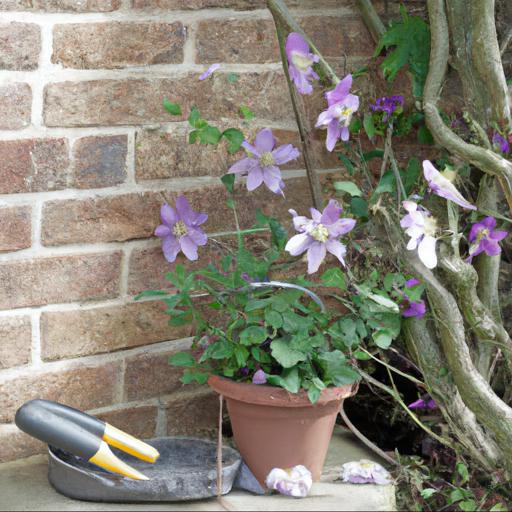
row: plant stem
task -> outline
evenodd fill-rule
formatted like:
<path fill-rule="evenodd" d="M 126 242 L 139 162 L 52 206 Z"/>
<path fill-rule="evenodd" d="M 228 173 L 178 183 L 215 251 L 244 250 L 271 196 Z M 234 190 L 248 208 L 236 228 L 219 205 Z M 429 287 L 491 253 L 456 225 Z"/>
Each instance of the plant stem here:
<path fill-rule="evenodd" d="M 235 231 L 220 232 L 216 233 L 215 232 L 215 236 L 227 236 L 239 234 L 241 235 L 254 233 L 261 232 L 270 232 L 269 228 L 265 227 L 261 228 L 253 228 Z"/>
<path fill-rule="evenodd" d="M 358 7 L 362 17 L 375 42 L 378 43 L 383 34 L 385 33 L 386 29 L 384 25 L 370 0 L 357 0 L 357 7 Z"/>

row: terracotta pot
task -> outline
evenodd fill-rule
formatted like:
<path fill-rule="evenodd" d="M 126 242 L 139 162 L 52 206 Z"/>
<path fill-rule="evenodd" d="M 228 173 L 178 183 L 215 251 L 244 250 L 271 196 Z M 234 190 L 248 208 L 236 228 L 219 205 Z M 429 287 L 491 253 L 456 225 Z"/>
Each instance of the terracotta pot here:
<path fill-rule="evenodd" d="M 304 390 L 297 394 L 292 394 L 281 388 L 269 386 L 240 383 L 217 376 L 210 376 L 208 383 L 217 392 L 225 397 L 236 444 L 244 460 L 261 485 L 265 486 L 266 475 L 275 467 L 287 468 L 302 464 L 312 472 L 314 482 L 320 479 L 326 455 L 338 412 L 342 401 L 351 394 L 352 385 L 325 389 L 317 403 L 312 405 Z"/>

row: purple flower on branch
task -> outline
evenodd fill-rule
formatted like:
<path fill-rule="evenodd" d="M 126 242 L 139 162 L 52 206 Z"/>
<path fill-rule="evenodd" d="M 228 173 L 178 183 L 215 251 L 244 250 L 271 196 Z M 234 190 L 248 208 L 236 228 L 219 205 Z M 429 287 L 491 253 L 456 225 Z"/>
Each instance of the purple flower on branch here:
<path fill-rule="evenodd" d="M 266 384 L 267 380 L 266 374 L 263 370 L 259 369 L 254 374 L 252 379 L 252 383 L 257 385 L 261 385 Z"/>
<path fill-rule="evenodd" d="M 492 143 L 495 150 L 499 151 L 504 155 L 509 153 L 510 149 L 510 145 L 507 139 L 497 132 L 495 132 L 492 139 Z"/>
<path fill-rule="evenodd" d="M 409 410 L 410 409 L 428 409 L 432 410 L 437 408 L 437 404 L 436 403 L 432 398 L 427 398 L 429 399 L 419 399 L 412 403 L 408 405 Z"/>
<path fill-rule="evenodd" d="M 473 205 L 466 200 L 457 189 L 450 180 L 450 179 L 437 170 L 429 160 L 425 160 L 423 163 L 424 176 L 431 191 L 437 195 L 453 202 L 464 208 L 472 210 L 476 210 L 476 206 Z"/>
<path fill-rule="evenodd" d="M 229 174 L 247 174 L 247 190 L 252 191 L 258 187 L 263 183 L 274 193 L 284 195 L 282 191 L 284 184 L 279 166 L 284 164 L 299 157 L 300 153 L 297 148 L 290 144 L 282 145 L 275 149 L 276 141 L 272 133 L 271 129 L 267 128 L 262 130 L 257 134 L 253 146 L 246 141 L 242 145 L 247 153 L 247 157 L 235 163 L 228 171 Z"/>
<path fill-rule="evenodd" d="M 314 91 L 310 80 L 318 80 L 319 76 L 312 68 L 313 63 L 319 62 L 319 56 L 315 54 L 311 53 L 309 45 L 300 34 L 293 32 L 288 35 L 286 43 L 286 51 L 289 68 L 290 77 L 294 83 L 299 93 L 304 94 L 310 94 Z"/>
<path fill-rule="evenodd" d="M 328 109 L 321 113 L 318 118 L 316 125 L 317 128 L 322 127 L 327 127 L 327 133 L 326 146 L 328 150 L 332 152 L 338 140 L 348 141 L 349 137 L 349 127 L 353 114 L 359 109 L 359 97 L 349 93 L 352 83 L 352 76 L 350 73 L 339 83 L 334 90 L 326 93 L 326 97 L 328 104 Z"/>
<path fill-rule="evenodd" d="M 382 119 L 385 123 L 389 119 L 398 108 L 402 108 L 404 104 L 404 97 L 400 95 L 396 95 L 394 96 L 387 96 L 377 99 L 375 103 L 370 105 L 370 109 L 375 112 L 383 112 L 384 114 Z"/>
<path fill-rule="evenodd" d="M 298 215 L 296 211 L 291 209 L 289 211 L 293 216 L 294 227 L 299 233 L 289 240 L 285 248 L 292 256 L 297 256 L 307 251 L 308 263 L 308 274 L 316 272 L 326 256 L 326 250 L 335 256 L 345 266 L 344 257 L 346 253 L 346 246 L 338 240 L 339 237 L 351 231 L 357 222 L 353 219 L 340 217 L 342 209 L 335 200 L 330 200 L 322 213 L 314 208 L 310 209 L 312 219 Z"/>
<path fill-rule="evenodd" d="M 204 73 L 200 75 L 199 80 L 202 81 L 209 77 L 211 75 L 218 69 L 221 67 L 221 64 L 217 63 L 213 64 L 204 72 Z"/>
<path fill-rule="evenodd" d="M 197 260 L 198 256 L 197 249 L 207 243 L 207 235 L 198 227 L 208 219 L 208 214 L 194 212 L 185 196 L 179 196 L 176 201 L 176 210 L 167 204 L 162 205 L 160 214 L 162 222 L 155 230 L 155 235 L 162 238 L 162 249 L 166 259 L 171 263 L 175 261 L 179 252 L 182 251 L 187 258 L 192 261 Z"/>
<path fill-rule="evenodd" d="M 402 206 L 409 213 L 402 218 L 400 223 L 401 227 L 405 229 L 405 233 L 410 237 L 407 247 L 408 251 L 418 249 L 418 256 L 422 262 L 427 268 L 431 269 L 437 266 L 436 244 L 437 240 L 436 237 L 437 225 L 436 221 L 427 210 L 412 201 L 403 201 Z"/>
<path fill-rule="evenodd" d="M 497 220 L 493 217 L 487 217 L 479 222 L 472 225 L 469 236 L 469 240 L 471 243 L 469 250 L 469 257 L 466 261 L 471 261 L 473 257 L 483 252 L 484 252 L 489 256 L 495 256 L 501 253 L 501 249 L 498 242 L 504 239 L 508 234 L 508 232 L 503 230 L 495 230 Z"/>
<path fill-rule="evenodd" d="M 421 318 L 425 315 L 426 311 L 426 305 L 424 300 L 414 301 L 410 300 L 408 296 L 405 294 L 405 305 L 402 311 L 402 316 L 406 318 L 411 317 Z M 421 284 L 419 280 L 414 278 L 409 280 L 405 283 L 406 288 L 412 288 Z"/>

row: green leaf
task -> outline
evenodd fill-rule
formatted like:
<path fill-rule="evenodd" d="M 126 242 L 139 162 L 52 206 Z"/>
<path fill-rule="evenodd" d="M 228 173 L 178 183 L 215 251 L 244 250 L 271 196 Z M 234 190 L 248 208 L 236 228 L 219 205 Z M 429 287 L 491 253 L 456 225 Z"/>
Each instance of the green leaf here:
<path fill-rule="evenodd" d="M 221 177 L 221 181 L 227 190 L 230 194 L 233 194 L 234 190 L 234 185 L 236 176 L 234 175 L 236 174 L 226 174 Z"/>
<path fill-rule="evenodd" d="M 268 224 L 270 228 L 273 246 L 280 250 L 284 249 L 285 246 L 288 240 L 288 233 L 287 231 L 278 220 L 273 218 L 268 218 Z"/>
<path fill-rule="evenodd" d="M 200 112 L 196 106 L 193 106 L 190 112 L 188 119 L 189 124 L 194 128 L 199 128 L 198 124 L 201 120 Z"/>
<path fill-rule="evenodd" d="M 349 132 L 352 134 L 358 134 L 361 128 L 361 122 L 359 118 L 357 117 L 352 117 L 349 127 Z M 355 75 L 352 76 L 355 78 Z"/>
<path fill-rule="evenodd" d="M 422 144 L 430 145 L 434 144 L 434 139 L 430 131 L 426 125 L 423 125 L 419 127 L 417 134 L 418 142 Z"/>
<path fill-rule="evenodd" d="M 497 503 L 488 511 L 491 512 L 507 512 L 509 509 L 502 503 Z"/>
<path fill-rule="evenodd" d="M 267 331 L 264 327 L 256 326 L 249 326 L 240 333 L 240 342 L 244 345 L 259 345 L 265 341 L 268 337 Z"/>
<path fill-rule="evenodd" d="M 315 386 L 311 386 L 308 390 L 308 398 L 312 404 L 315 404 L 319 399 L 321 395 L 321 389 L 320 389 Z"/>
<path fill-rule="evenodd" d="M 384 193 L 394 193 L 396 186 L 396 180 L 393 171 L 388 171 L 383 174 L 380 180 L 378 185 L 375 190 L 373 194 L 372 199 L 378 195 Z"/>
<path fill-rule="evenodd" d="M 342 153 L 338 153 L 337 155 L 340 160 L 343 164 L 352 177 L 355 173 L 355 168 L 353 163 L 347 156 Z"/>
<path fill-rule="evenodd" d="M 263 309 L 270 304 L 271 304 L 272 300 L 271 298 L 265 298 L 263 299 L 252 299 L 248 301 L 245 307 L 245 311 L 248 312 Z"/>
<path fill-rule="evenodd" d="M 436 489 L 431 488 L 427 488 L 422 490 L 421 489 L 421 494 L 422 498 L 427 499 L 428 499 L 438 492 Z"/>
<path fill-rule="evenodd" d="M 190 352 L 178 352 L 180 353 L 172 354 L 169 358 L 169 363 L 174 366 L 185 367 L 190 367 L 194 366 L 196 362 L 194 358 Z"/>
<path fill-rule="evenodd" d="M 461 510 L 467 512 L 473 512 L 477 510 L 477 505 L 475 501 L 476 500 L 471 499 L 460 502 L 458 504 Z"/>
<path fill-rule="evenodd" d="M 350 316 L 344 316 L 329 328 L 328 333 L 330 335 L 334 338 L 341 341 L 346 347 L 351 347 L 359 343 L 359 337 L 356 331 L 357 327 L 356 321 Z"/>
<path fill-rule="evenodd" d="M 194 130 L 189 133 L 189 144 L 195 144 L 199 139 L 199 132 L 198 130 Z"/>
<path fill-rule="evenodd" d="M 239 80 L 239 76 L 236 73 L 232 72 L 228 74 L 227 78 L 229 82 L 229 83 L 233 84 L 237 82 Z"/>
<path fill-rule="evenodd" d="M 383 158 L 384 154 L 384 151 L 380 149 L 376 149 L 362 154 L 362 159 L 366 162 L 368 162 L 375 158 Z"/>
<path fill-rule="evenodd" d="M 234 352 L 234 344 L 226 340 L 221 340 L 209 345 L 203 353 L 199 361 L 201 363 L 209 359 L 221 360 L 230 358 Z"/>
<path fill-rule="evenodd" d="M 209 125 L 199 131 L 199 138 L 201 143 L 204 144 L 214 145 L 218 143 L 221 139 L 222 135 L 221 131 L 216 127 Z"/>
<path fill-rule="evenodd" d="M 172 115 L 177 116 L 178 116 L 182 115 L 182 109 L 180 105 L 176 103 L 173 103 L 166 99 L 164 99 L 163 104 L 164 107 L 166 111 Z"/>
<path fill-rule="evenodd" d="M 472 493 L 461 488 L 456 488 L 450 493 L 449 500 L 449 504 L 452 504 L 462 500 L 465 500 L 472 497 Z"/>
<path fill-rule="evenodd" d="M 321 279 L 324 286 L 338 288 L 341 290 L 346 290 L 347 288 L 346 279 L 344 274 L 339 268 L 335 267 L 329 269 L 322 274 Z"/>
<path fill-rule="evenodd" d="M 281 376 L 273 375 L 267 375 L 267 382 L 271 385 L 282 387 L 291 393 L 298 393 L 300 389 L 300 380 L 299 373 L 297 368 L 292 368 L 284 370 Z"/>
<path fill-rule="evenodd" d="M 421 165 L 419 159 L 415 158 L 411 158 L 409 161 L 405 172 L 401 171 L 401 176 L 403 184 L 407 194 L 410 194 L 417 184 L 421 174 Z"/>
<path fill-rule="evenodd" d="M 360 351 L 355 351 L 353 354 L 353 355 L 356 359 L 364 361 L 366 360 L 370 360 L 372 358 L 366 352 Z"/>
<path fill-rule="evenodd" d="M 250 354 L 247 348 L 243 346 L 239 345 L 235 345 L 234 350 L 234 355 L 236 360 L 239 367 L 244 367 L 246 364 Z"/>
<path fill-rule="evenodd" d="M 373 333 L 372 337 L 375 343 L 379 348 L 386 349 L 392 344 L 393 338 L 392 334 L 388 329 L 383 329 Z"/>
<path fill-rule="evenodd" d="M 245 139 L 244 134 L 239 130 L 235 128 L 230 128 L 223 131 L 222 135 L 228 142 L 228 152 L 232 154 L 237 152 L 240 148 Z"/>
<path fill-rule="evenodd" d="M 195 371 L 190 371 L 186 370 L 180 380 L 184 384 L 189 384 L 193 382 L 197 382 L 198 384 L 203 385 L 207 382 L 209 375 L 207 372 Z"/>
<path fill-rule="evenodd" d="M 357 196 L 362 196 L 362 192 L 356 184 L 352 182 L 348 181 L 337 181 L 339 182 L 334 182 L 334 188 L 338 191 L 346 192 L 350 194 L 352 197 Z"/>
<path fill-rule="evenodd" d="M 371 113 L 365 113 L 363 121 L 363 125 L 366 133 L 369 139 L 373 139 L 376 133 L 375 128 L 373 116 Z"/>
<path fill-rule="evenodd" d="M 294 366 L 299 362 L 307 360 L 307 355 L 300 351 L 291 348 L 288 340 L 281 338 L 273 340 L 271 344 L 272 355 L 277 362 L 284 368 L 290 368 Z"/>
<path fill-rule="evenodd" d="M 242 105 L 241 104 L 240 109 L 241 114 L 245 120 L 249 121 L 253 119 L 254 119 L 255 115 L 248 106 L 244 105 Z"/>
<path fill-rule="evenodd" d="M 338 350 L 330 352 L 326 352 L 319 355 L 318 360 L 319 365 L 324 369 L 324 381 L 329 380 L 336 386 L 340 386 L 353 383 L 359 379 L 359 374 L 351 367 L 346 364 L 346 359 L 343 353 Z"/>
<path fill-rule="evenodd" d="M 283 325 L 283 319 L 282 315 L 278 312 L 271 309 L 266 309 L 265 312 L 265 321 L 267 325 L 276 329 L 281 328 Z"/>
<path fill-rule="evenodd" d="M 460 462 L 456 464 L 456 470 L 459 475 L 461 478 L 461 485 L 464 484 L 469 481 L 469 472 L 467 467 L 464 463 Z"/>
<path fill-rule="evenodd" d="M 379 55 L 383 48 L 395 47 L 380 64 L 385 76 L 389 81 L 393 81 L 400 69 L 407 65 L 413 77 L 413 93 L 417 98 L 422 96 L 423 88 L 429 67 L 430 45 L 430 31 L 428 26 L 420 17 L 408 15 L 403 5 L 400 9 L 402 17 L 401 21 L 393 23 L 390 28 L 382 35 L 374 56 Z"/>
<path fill-rule="evenodd" d="M 149 290 L 145 290 L 147 291 L 142 292 L 135 297 L 135 300 L 139 300 L 146 297 L 166 296 L 169 295 L 169 291 Z"/>
<path fill-rule="evenodd" d="M 352 197 L 350 204 L 350 212 L 358 218 L 364 219 L 368 219 L 369 217 L 368 202 L 361 197 Z"/>

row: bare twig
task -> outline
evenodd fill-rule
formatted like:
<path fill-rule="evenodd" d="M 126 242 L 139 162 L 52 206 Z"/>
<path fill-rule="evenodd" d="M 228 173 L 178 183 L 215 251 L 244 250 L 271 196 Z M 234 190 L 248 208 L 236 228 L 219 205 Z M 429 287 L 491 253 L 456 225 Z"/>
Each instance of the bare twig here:
<path fill-rule="evenodd" d="M 373 5 L 371 0 L 357 0 L 357 6 L 365 23 L 373 38 L 377 44 L 386 30 L 385 26 L 380 18 Z"/>

